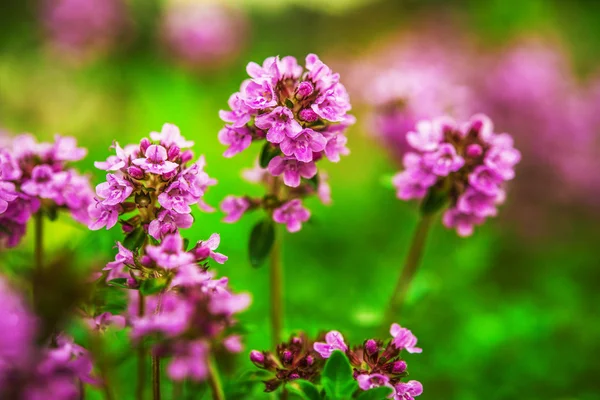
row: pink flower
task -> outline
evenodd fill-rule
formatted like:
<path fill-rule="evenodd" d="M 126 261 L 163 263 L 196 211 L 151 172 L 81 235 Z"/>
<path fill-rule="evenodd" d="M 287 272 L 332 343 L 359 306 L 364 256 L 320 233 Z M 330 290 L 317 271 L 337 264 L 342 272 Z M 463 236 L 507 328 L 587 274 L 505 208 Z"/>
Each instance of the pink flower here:
<path fill-rule="evenodd" d="M 347 137 L 340 133 L 339 133 L 329 138 L 328 139 L 325 149 L 325 154 L 328 159 L 332 162 L 340 162 L 340 155 L 346 155 L 350 154 L 350 150 L 346 147 L 347 141 Z"/>
<path fill-rule="evenodd" d="M 165 123 L 162 128 L 161 132 L 151 132 L 150 135 L 151 139 L 155 141 L 159 141 L 161 145 L 167 148 L 174 145 L 181 149 L 186 148 L 192 147 L 195 143 L 192 141 L 188 141 L 182 136 L 178 127 L 172 124 Z"/>
<path fill-rule="evenodd" d="M 366 391 L 377 387 L 386 386 L 394 389 L 394 387 L 389 381 L 389 377 L 385 375 L 376 373 L 374 374 L 361 374 L 356 377 L 357 383 L 358 381 L 359 388 Z"/>
<path fill-rule="evenodd" d="M 117 329 L 124 329 L 126 322 L 125 317 L 118 315 L 114 315 L 109 312 L 105 312 L 95 317 L 87 320 L 88 326 L 92 329 L 98 331 L 105 331 L 110 325 L 114 325 Z"/>
<path fill-rule="evenodd" d="M 497 194 L 500 189 L 500 186 L 504 181 L 502 177 L 493 169 L 487 166 L 483 165 L 478 165 L 469 176 L 469 184 L 475 189 L 487 194 L 491 196 Z"/>
<path fill-rule="evenodd" d="M 456 172 L 463 166 L 465 162 L 463 158 L 457 154 L 456 149 L 450 144 L 441 144 L 435 152 L 431 153 L 426 153 L 424 156 L 424 162 L 429 166 L 430 166 L 433 173 L 439 176 L 446 176 L 452 172 Z"/>
<path fill-rule="evenodd" d="M 54 160 L 63 161 L 78 161 L 84 158 L 87 154 L 87 149 L 79 147 L 77 147 L 77 143 L 75 138 L 71 137 L 64 137 L 59 135 L 55 135 L 54 139 L 55 139 L 52 150 L 52 155 Z"/>
<path fill-rule="evenodd" d="M 411 380 L 407 382 L 399 382 L 395 387 L 396 392 L 393 398 L 395 400 L 412 400 L 423 393 L 423 387 L 421 383 L 415 380 Z"/>
<path fill-rule="evenodd" d="M 146 246 L 147 255 L 160 267 L 167 269 L 173 269 L 192 262 L 194 261 L 194 256 L 183 249 L 183 240 L 179 233 L 175 233 L 165 236 L 165 237 L 159 246 Z"/>
<path fill-rule="evenodd" d="M 117 242 L 118 249 L 118 253 L 115 257 L 115 261 L 109 262 L 103 270 L 112 270 L 116 268 L 121 268 L 124 266 L 131 266 L 135 265 L 133 254 L 130 250 L 126 248 L 119 242 Z"/>
<path fill-rule="evenodd" d="M 191 213 L 190 204 L 195 204 L 198 200 L 191 195 L 188 190 L 189 186 L 180 180 L 178 180 L 171 183 L 163 193 L 159 194 L 158 201 L 165 209 L 173 211 L 180 214 L 187 214 Z"/>
<path fill-rule="evenodd" d="M 393 323 L 390 329 L 390 333 L 393 337 L 392 344 L 398 349 L 406 349 L 410 353 L 421 353 L 423 349 L 416 347 L 417 339 L 409 329 L 403 328 L 397 323 Z"/>
<path fill-rule="evenodd" d="M 252 139 L 251 131 L 246 127 L 241 127 L 237 128 L 232 126 L 226 126 L 218 133 L 218 138 L 221 143 L 229 146 L 223 155 L 228 158 L 232 157 L 236 154 L 240 153 L 250 146 Z"/>
<path fill-rule="evenodd" d="M 167 160 L 167 150 L 163 146 L 157 145 L 150 145 L 145 152 L 145 158 L 140 158 L 133 160 L 133 164 L 137 165 L 148 172 L 160 175 L 168 173 L 177 169 L 179 165 L 178 164 Z"/>
<path fill-rule="evenodd" d="M 302 178 L 310 179 L 316 175 L 317 171 L 316 165 L 312 162 L 308 163 L 301 162 L 292 157 L 286 157 L 276 156 L 268 164 L 267 169 L 274 177 L 283 174 L 284 183 L 288 186 L 293 187 L 298 187 Z"/>
<path fill-rule="evenodd" d="M 220 243 L 220 235 L 214 232 L 207 241 L 198 241 L 194 249 L 190 250 L 195 256 L 197 261 L 202 261 L 208 258 L 214 259 L 217 263 L 222 264 L 227 261 L 228 257 L 220 253 L 216 253 L 215 251 L 218 247 Z"/>
<path fill-rule="evenodd" d="M 208 372 L 208 361 L 209 347 L 205 342 L 200 341 L 186 343 L 184 342 L 177 345 L 174 355 L 167 367 L 167 373 L 172 380 L 177 381 L 183 381 L 188 378 L 195 381 L 201 381 L 207 378 Z"/>
<path fill-rule="evenodd" d="M 91 221 L 88 225 L 88 228 L 92 230 L 97 230 L 105 226 L 107 230 L 115 226 L 118 220 L 120 208 L 116 205 L 112 206 L 103 204 L 96 200 L 97 201 L 89 205 L 88 211 Z"/>
<path fill-rule="evenodd" d="M 280 143 L 287 137 L 295 137 L 299 135 L 302 130 L 301 125 L 294 118 L 292 111 L 286 107 L 280 106 L 275 108 L 270 112 L 257 116 L 255 120 L 255 125 L 261 129 L 267 131 L 266 140 L 272 143 Z"/>
<path fill-rule="evenodd" d="M 468 188 L 458 199 L 456 209 L 461 212 L 467 214 L 472 214 L 479 217 L 492 217 L 497 215 L 497 210 L 496 205 L 502 202 L 505 196 L 503 191 L 498 191 L 495 195 L 490 195 L 480 192 L 473 188 Z"/>
<path fill-rule="evenodd" d="M 348 346 L 345 344 L 344 339 L 341 333 L 337 331 L 329 331 L 325 336 L 325 342 L 315 342 L 313 346 L 314 350 L 319 353 L 321 357 L 325 358 L 329 358 L 334 350 L 339 350 L 345 353 L 348 349 Z"/>
<path fill-rule="evenodd" d="M 0 181 L 0 214 L 3 214 L 8 208 L 8 204 L 18 198 L 18 194 L 15 186 L 12 182 Z"/>
<path fill-rule="evenodd" d="M 285 137 L 281 143 L 281 151 L 287 156 L 294 156 L 299 161 L 307 163 L 313 161 L 313 153 L 324 151 L 327 141 L 323 135 L 311 129 L 307 128 L 302 130 L 294 137 Z"/>
<path fill-rule="evenodd" d="M 177 232 L 179 228 L 187 229 L 191 227 L 194 220 L 191 214 L 182 214 L 165 209 L 160 211 L 157 216 L 157 218 L 151 221 L 148 227 L 148 234 L 157 240 L 161 240 L 165 235 Z"/>
<path fill-rule="evenodd" d="M 57 196 L 58 192 L 54 181 L 57 175 L 62 173 L 55 172 L 49 165 L 38 165 L 33 168 L 30 179 L 24 182 L 21 186 L 21 190 L 25 193 L 32 196 L 38 196 L 42 198 L 51 199 Z"/>
<path fill-rule="evenodd" d="M 266 80 L 255 80 L 248 81 L 244 87 L 244 101 L 246 105 L 254 109 L 262 109 L 276 106 L 277 102 L 275 92 L 270 83 Z"/>
<path fill-rule="evenodd" d="M 228 223 L 232 223 L 238 221 L 248 209 L 250 207 L 250 203 L 247 198 L 243 197 L 238 197 L 230 195 L 225 197 L 220 206 L 221 209 L 226 215 L 223 221 Z"/>
<path fill-rule="evenodd" d="M 106 205 L 116 205 L 122 203 L 130 196 L 134 189 L 131 184 L 118 176 L 113 174 L 107 174 L 106 176 L 107 182 L 100 183 L 96 188 L 97 195 L 103 198 L 102 203 Z"/>
<path fill-rule="evenodd" d="M 451 208 L 446 211 L 443 216 L 442 220 L 444 225 L 449 228 L 455 228 L 459 236 L 464 237 L 472 235 L 474 230 L 474 226 L 482 224 L 486 218 L 472 214 L 464 213 L 459 210 L 455 208 Z"/>
<path fill-rule="evenodd" d="M 275 209 L 273 213 L 273 220 L 278 223 L 286 224 L 286 227 L 289 232 L 296 232 L 300 230 L 303 222 L 307 222 L 310 217 L 310 213 L 307 209 L 303 207 L 300 199 L 294 199 L 285 203 L 280 207 Z"/>
<path fill-rule="evenodd" d="M 402 200 L 419 199 L 424 198 L 430 186 L 425 186 L 421 180 L 415 178 L 411 171 L 406 170 L 398 173 L 392 178 L 392 183 L 396 189 L 397 197 Z"/>
<path fill-rule="evenodd" d="M 251 117 L 256 111 L 247 106 L 243 100 L 241 93 L 238 92 L 231 95 L 228 101 L 228 104 L 231 109 L 231 111 L 220 110 L 219 114 L 220 118 L 224 121 L 232 124 L 232 127 L 237 128 L 243 127 L 250 121 Z"/>
<path fill-rule="evenodd" d="M 438 147 L 443 138 L 443 132 L 436 123 L 425 120 L 426 121 L 421 121 L 416 124 L 416 131 L 407 132 L 406 139 L 409 144 L 416 149 L 422 151 L 435 151 Z"/>

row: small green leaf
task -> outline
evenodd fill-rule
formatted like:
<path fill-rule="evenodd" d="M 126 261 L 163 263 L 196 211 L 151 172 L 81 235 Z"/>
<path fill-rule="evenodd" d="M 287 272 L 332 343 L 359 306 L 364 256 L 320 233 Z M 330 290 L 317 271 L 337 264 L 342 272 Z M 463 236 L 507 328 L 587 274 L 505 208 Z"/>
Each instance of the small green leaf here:
<path fill-rule="evenodd" d="M 165 278 L 151 278 L 143 281 L 140 287 L 140 292 L 144 295 L 151 295 L 159 292 L 166 287 L 168 282 Z"/>
<path fill-rule="evenodd" d="M 318 190 L 319 182 L 319 176 L 318 174 L 314 174 L 316 175 L 310 179 L 307 180 L 307 181 L 315 191 Z"/>
<path fill-rule="evenodd" d="M 420 210 L 422 214 L 427 215 L 432 214 L 438 211 L 443 207 L 444 207 L 448 200 L 448 192 L 444 190 L 439 190 L 441 189 L 433 187 L 429 189 L 429 190 L 425 198 L 421 204 Z"/>
<path fill-rule="evenodd" d="M 191 241 L 187 238 L 184 238 L 183 241 L 184 250 L 186 250 L 187 252 L 190 242 Z"/>
<path fill-rule="evenodd" d="M 129 286 L 127 284 L 127 278 L 115 278 L 117 279 L 113 279 L 107 282 L 108 285 L 118 287 L 125 288 L 129 288 Z"/>
<path fill-rule="evenodd" d="M 292 391 L 292 390 L 297 394 L 304 400 L 321 400 L 322 398 L 318 388 L 314 384 L 309 381 L 305 380 L 293 380 L 293 387 L 291 384 L 288 388 Z M 298 387 L 296 390 L 296 384 Z"/>
<path fill-rule="evenodd" d="M 142 227 L 138 227 L 133 231 L 126 236 L 123 242 L 123 246 L 130 250 L 135 251 L 133 250 L 139 249 L 143 245 L 146 238 L 146 233 Z"/>
<path fill-rule="evenodd" d="M 325 364 L 322 375 L 321 381 L 328 399 L 335 400 L 351 399 L 353 393 L 358 389 L 358 385 L 352 374 L 352 368 L 348 359 L 344 353 L 338 350 L 335 350 Z"/>
<path fill-rule="evenodd" d="M 261 167 L 266 169 L 268 165 L 271 160 L 272 159 L 279 154 L 279 150 L 278 147 L 272 146 L 270 142 L 266 142 L 261 151 L 259 158 L 259 162 Z"/>
<path fill-rule="evenodd" d="M 363 392 L 355 399 L 360 400 L 383 400 L 387 399 L 389 395 L 393 392 L 392 388 L 384 386 L 375 388 Z"/>
<path fill-rule="evenodd" d="M 250 235 L 249 244 L 249 254 L 250 262 L 253 267 L 259 267 L 265 260 L 268 256 L 275 240 L 275 230 L 273 221 L 268 216 L 266 218 L 258 222 L 253 228 Z"/>

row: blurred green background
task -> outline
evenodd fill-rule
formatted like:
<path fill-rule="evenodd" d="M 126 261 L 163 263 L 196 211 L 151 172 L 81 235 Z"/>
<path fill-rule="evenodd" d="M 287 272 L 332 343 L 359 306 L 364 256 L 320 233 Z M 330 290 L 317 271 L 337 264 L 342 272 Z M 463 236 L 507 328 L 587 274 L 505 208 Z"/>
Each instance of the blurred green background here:
<path fill-rule="evenodd" d="M 418 32 L 423 15 L 440 24 L 454 24 L 486 46 L 500 46 L 525 32 L 560 37 L 568 45 L 577 73 L 584 75 L 595 69 L 600 55 L 600 2 L 527 0 L 455 1 L 369 1 L 329 0 L 325 2 L 273 1 L 230 2 L 248 14 L 249 33 L 245 47 L 229 64 L 206 70 L 193 70 L 176 65 L 155 43 L 156 20 L 163 4 L 154 0 L 128 1 L 133 22 L 133 37 L 113 51 L 86 63 L 73 63 L 47 50 L 39 25 L 36 1 L 7 1 L 0 6 L 0 127 L 13 133 L 28 132 L 49 141 L 55 132 L 75 136 L 90 154 L 79 166 L 101 182 L 103 174 L 93 168 L 93 161 L 107 158 L 112 140 L 131 144 L 168 121 L 179 126 L 184 136 L 196 142 L 195 153 L 207 155 L 207 172 L 220 181 L 205 197 L 215 207 L 226 194 L 260 193 L 260 189 L 241 180 L 240 169 L 252 166 L 258 146 L 231 159 L 225 159 L 216 134 L 223 125 L 217 114 L 245 77 L 245 64 L 274 55 L 293 55 L 302 60 L 307 52 L 317 52 L 326 63 L 340 66 L 339 58 L 359 56 L 366 48 L 401 30 Z M 503 218 L 519 207 L 518 199 L 509 197 L 508 204 L 470 238 L 462 239 L 438 223 L 434 226 L 420 270 L 408 298 L 401 324 L 414 332 L 425 352 L 407 357 L 411 378 L 423 382 L 424 393 L 419 399 L 600 399 L 600 315 L 599 214 L 574 204 L 545 211 L 542 230 L 532 234 L 519 218 Z M 359 122 L 348 132 L 351 154 L 338 164 L 322 163 L 330 176 L 334 204 L 328 208 L 313 200 L 309 204 L 314 220 L 299 233 L 284 235 L 286 332 L 303 330 L 311 334 L 330 329 L 342 331 L 351 344 L 375 336 L 417 220 L 417 205 L 396 200 L 393 190 L 383 185 L 381 177 L 393 173 L 397 168 L 360 122 L 365 110 L 354 107 Z M 247 260 L 247 241 L 250 229 L 260 216 L 253 214 L 232 225 L 220 223 L 221 213 L 205 214 L 195 210 L 196 225 L 182 234 L 192 240 L 206 239 L 213 231 L 221 233 L 221 250 L 230 260 L 216 270 L 229 278 L 234 290 L 251 292 L 254 304 L 241 318 L 250 332 L 245 339 L 246 349 L 268 349 L 268 268 L 252 269 Z M 102 264 L 114 257 L 113 242 L 121 237 L 118 230 L 91 232 L 64 218 L 51 225 L 45 238 L 51 253 L 65 247 L 74 248 L 89 263 Z M 113 375 L 122 399 L 132 396 L 133 360 L 128 360 Z M 5 262 L 27 259 L 32 245 L 29 237 Z M 253 369 L 244 352 L 233 368 L 237 372 Z M 548 186 L 548 192 L 562 189 Z"/>

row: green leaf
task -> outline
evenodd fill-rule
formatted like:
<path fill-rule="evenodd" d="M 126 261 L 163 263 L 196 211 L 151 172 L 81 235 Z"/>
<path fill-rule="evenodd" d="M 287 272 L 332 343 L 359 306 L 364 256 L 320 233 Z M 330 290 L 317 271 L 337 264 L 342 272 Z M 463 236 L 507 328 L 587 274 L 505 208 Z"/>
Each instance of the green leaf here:
<path fill-rule="evenodd" d="M 358 388 L 357 382 L 353 379 L 352 368 L 348 359 L 344 353 L 338 350 L 335 350 L 325 364 L 322 375 L 321 381 L 328 399 L 335 400 L 351 399 L 352 395 Z"/>
<path fill-rule="evenodd" d="M 433 187 L 429 189 L 429 190 L 425 198 L 421 204 L 420 210 L 422 214 L 427 215 L 432 214 L 436 212 L 446 205 L 448 198 L 448 192 L 444 190 L 437 188 Z"/>
<path fill-rule="evenodd" d="M 108 285 L 118 287 L 125 288 L 129 288 L 129 286 L 127 284 L 127 278 L 115 278 L 117 279 L 113 279 L 107 282 Z"/>
<path fill-rule="evenodd" d="M 187 252 L 190 242 L 191 241 L 187 238 L 184 238 L 183 241 L 184 250 L 186 250 Z"/>
<path fill-rule="evenodd" d="M 307 180 L 307 181 L 315 191 L 318 190 L 319 182 L 319 176 L 318 174 L 314 174 L 316 175 L 310 179 Z"/>
<path fill-rule="evenodd" d="M 140 287 L 140 292 L 144 295 L 151 295 L 159 292 L 166 287 L 168 283 L 165 278 L 151 278 L 143 281 Z"/>
<path fill-rule="evenodd" d="M 375 388 L 363 392 L 355 399 L 360 400 L 382 400 L 387 399 L 389 395 L 393 392 L 392 388 L 384 386 Z"/>
<path fill-rule="evenodd" d="M 321 400 L 322 398 L 318 388 L 312 383 L 306 380 L 295 380 L 292 385 L 288 386 L 289 390 L 297 394 L 304 400 Z M 297 384 L 298 388 L 295 387 Z"/>
<path fill-rule="evenodd" d="M 268 216 L 266 218 L 258 222 L 253 228 L 250 235 L 249 244 L 249 254 L 250 262 L 253 267 L 259 267 L 265 260 L 268 256 L 275 240 L 275 230 L 273 221 Z"/>
<path fill-rule="evenodd" d="M 271 160 L 272 159 L 279 154 L 279 150 L 278 147 L 272 146 L 270 142 L 266 142 L 261 151 L 259 158 L 259 162 L 261 167 L 266 169 L 268 165 Z"/>
<path fill-rule="evenodd" d="M 123 242 L 123 246 L 128 249 L 133 251 L 142 247 L 146 238 L 146 233 L 142 227 L 138 227 L 133 231 L 126 236 Z"/>

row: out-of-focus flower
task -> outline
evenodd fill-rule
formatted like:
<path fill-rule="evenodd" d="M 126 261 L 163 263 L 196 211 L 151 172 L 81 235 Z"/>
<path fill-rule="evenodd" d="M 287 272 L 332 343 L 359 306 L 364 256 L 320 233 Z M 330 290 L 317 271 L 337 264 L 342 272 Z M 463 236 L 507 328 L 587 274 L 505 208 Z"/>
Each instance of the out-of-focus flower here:
<path fill-rule="evenodd" d="M 88 224 L 90 220 L 87 209 L 93 202 L 93 192 L 87 177 L 69 167 L 68 162 L 81 160 L 87 153 L 86 149 L 77 147 L 75 138 L 56 136 L 53 143 L 39 143 L 32 135 L 24 134 L 5 140 L 0 148 L 0 226 L 0 242 L 9 247 L 17 246 L 25 232 L 26 224 L 33 214 L 42 211 L 53 216 L 58 210 L 69 210 L 73 219 L 81 223 Z"/>
<path fill-rule="evenodd" d="M 218 2 L 171 2 L 164 8 L 161 25 L 161 36 L 165 46 L 172 57 L 191 68 L 214 69 L 231 61 L 237 57 L 247 41 L 248 25 L 245 17 L 241 10 L 223 5 Z"/>

